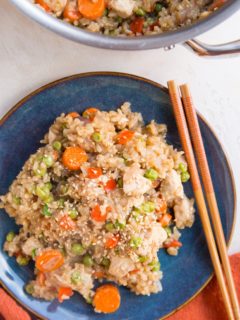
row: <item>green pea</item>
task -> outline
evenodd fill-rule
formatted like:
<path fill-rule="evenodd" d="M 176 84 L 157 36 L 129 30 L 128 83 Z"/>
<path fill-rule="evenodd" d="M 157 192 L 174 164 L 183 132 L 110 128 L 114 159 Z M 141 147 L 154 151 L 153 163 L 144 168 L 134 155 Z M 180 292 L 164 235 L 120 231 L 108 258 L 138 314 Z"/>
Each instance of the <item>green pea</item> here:
<path fill-rule="evenodd" d="M 6 239 L 8 242 L 12 242 L 15 236 L 15 233 L 12 231 L 11 231 L 7 234 Z"/>
<path fill-rule="evenodd" d="M 20 205 L 21 203 L 21 198 L 16 196 L 13 196 L 13 203 L 17 205 Z"/>
<path fill-rule="evenodd" d="M 82 255 L 84 251 L 84 250 L 83 246 L 79 243 L 74 243 L 73 245 L 72 243 L 71 249 L 72 253 L 76 255 Z"/>
<path fill-rule="evenodd" d="M 148 265 L 152 267 L 152 269 L 151 270 L 156 272 L 157 271 L 161 270 L 160 269 L 160 262 L 158 261 L 153 261 Z"/>
<path fill-rule="evenodd" d="M 44 188 L 44 186 L 36 186 L 36 188 L 35 192 L 38 197 L 43 200 L 44 200 L 49 197 L 50 192 L 48 188 Z"/>
<path fill-rule="evenodd" d="M 164 227 L 164 229 L 166 232 L 168 237 L 171 236 L 172 232 L 170 228 L 171 227 Z"/>
<path fill-rule="evenodd" d="M 107 7 L 104 11 L 104 16 L 107 16 L 109 12 L 109 9 Z"/>
<path fill-rule="evenodd" d="M 161 11 L 163 7 L 162 4 L 158 3 L 156 3 L 155 8 L 155 12 L 157 12 L 157 13 Z"/>
<path fill-rule="evenodd" d="M 125 228 L 126 224 L 126 222 L 123 222 L 121 223 L 117 220 L 114 225 L 115 225 L 115 228 L 122 230 Z"/>
<path fill-rule="evenodd" d="M 117 18 L 116 16 L 116 20 L 118 23 L 122 23 L 123 19 L 124 18 L 122 18 L 118 16 Z"/>
<path fill-rule="evenodd" d="M 147 261 L 148 259 L 148 257 L 146 256 L 139 256 L 139 262 L 143 263 Z"/>
<path fill-rule="evenodd" d="M 32 254 L 32 258 L 35 258 L 36 257 L 36 253 L 37 249 L 35 247 L 32 251 L 31 256 Z"/>
<path fill-rule="evenodd" d="M 71 282 L 76 285 L 82 280 L 81 277 L 81 275 L 79 271 L 74 271 L 71 276 Z"/>
<path fill-rule="evenodd" d="M 141 245 L 142 241 L 143 240 L 139 237 L 133 237 L 130 241 L 130 246 L 136 249 Z"/>
<path fill-rule="evenodd" d="M 49 210 L 49 208 L 47 204 L 46 203 L 43 207 L 42 212 L 43 215 L 47 217 L 53 216 L 52 215 L 52 214 Z"/>
<path fill-rule="evenodd" d="M 87 256 L 86 254 L 83 258 L 83 264 L 87 267 L 91 267 L 93 264 L 93 260 L 91 256 L 87 254 Z"/>
<path fill-rule="evenodd" d="M 109 267 L 111 262 L 110 259 L 109 259 L 105 257 L 104 257 L 101 262 L 101 266 L 102 265 L 107 268 Z"/>
<path fill-rule="evenodd" d="M 183 172 L 187 172 L 187 166 L 183 163 L 179 163 L 178 170 L 182 172 L 183 174 Z"/>
<path fill-rule="evenodd" d="M 43 160 L 44 164 L 48 167 L 46 168 L 50 168 L 54 163 L 54 161 L 52 157 L 53 156 L 48 155 L 44 155 L 43 158 Z"/>
<path fill-rule="evenodd" d="M 53 187 L 51 182 L 47 182 L 45 185 L 47 189 L 48 188 L 50 191 L 52 188 Z"/>
<path fill-rule="evenodd" d="M 58 200 L 58 205 L 61 209 L 62 208 L 64 207 L 65 199 L 62 198 Z"/>
<path fill-rule="evenodd" d="M 149 213 L 154 211 L 155 209 L 155 204 L 153 202 L 149 201 L 146 202 L 141 205 L 141 210 L 144 212 Z"/>
<path fill-rule="evenodd" d="M 138 219 L 141 214 L 141 210 L 138 208 L 133 208 L 132 212 L 131 213 L 132 217 L 136 220 Z"/>
<path fill-rule="evenodd" d="M 24 266 L 28 265 L 29 261 L 29 258 L 25 256 L 19 255 L 16 260 L 17 262 L 20 266 Z"/>
<path fill-rule="evenodd" d="M 152 181 L 156 180 L 158 177 L 158 172 L 155 170 L 151 168 L 147 170 L 146 171 L 144 175 L 144 177 L 145 177 Z"/>
<path fill-rule="evenodd" d="M 34 288 L 33 284 L 30 283 L 25 286 L 25 290 L 28 294 L 32 295 L 34 292 Z"/>
<path fill-rule="evenodd" d="M 117 180 L 117 184 L 119 188 L 123 188 L 123 180 L 124 179 L 120 178 Z"/>
<path fill-rule="evenodd" d="M 57 151 L 60 151 L 62 146 L 61 142 L 57 141 L 56 140 L 53 144 L 53 148 Z"/>
<path fill-rule="evenodd" d="M 181 180 L 183 183 L 187 182 L 190 178 L 190 174 L 187 172 L 182 172 L 181 175 Z"/>
<path fill-rule="evenodd" d="M 42 166 L 38 167 L 38 168 L 33 170 L 34 174 L 35 175 L 41 177 L 42 177 L 46 174 L 47 170 L 46 167 L 43 167 Z"/>
<path fill-rule="evenodd" d="M 145 16 L 145 12 L 142 8 L 138 8 L 135 10 L 135 14 L 138 16 Z"/>
<path fill-rule="evenodd" d="M 96 132 L 95 131 L 92 135 L 92 139 L 96 142 L 100 142 L 102 139 L 100 133 Z"/>
<path fill-rule="evenodd" d="M 70 218 L 74 220 L 78 217 L 78 211 L 76 209 L 72 209 L 69 213 Z"/>
<path fill-rule="evenodd" d="M 107 223 L 106 223 L 105 227 L 107 231 L 112 232 L 115 228 L 113 223 L 109 222 Z"/>

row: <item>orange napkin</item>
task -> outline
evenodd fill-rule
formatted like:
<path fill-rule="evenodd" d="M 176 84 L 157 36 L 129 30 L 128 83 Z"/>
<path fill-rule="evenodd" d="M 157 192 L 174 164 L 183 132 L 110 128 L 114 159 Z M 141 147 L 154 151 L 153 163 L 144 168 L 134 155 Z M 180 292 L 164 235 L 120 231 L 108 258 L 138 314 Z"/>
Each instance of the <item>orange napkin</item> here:
<path fill-rule="evenodd" d="M 184 307 L 167 318 L 167 320 L 194 320 L 228 320 L 224 307 L 221 295 L 219 291 L 218 285 L 215 276 L 203 291 L 194 299 Z M 0 289 L 0 315 L 6 320 L 30 320 L 31 318 L 28 313 L 21 308 L 3 289 Z M 237 291 L 239 300 L 240 300 L 240 253 L 232 256 L 230 258 L 232 269 Z"/>

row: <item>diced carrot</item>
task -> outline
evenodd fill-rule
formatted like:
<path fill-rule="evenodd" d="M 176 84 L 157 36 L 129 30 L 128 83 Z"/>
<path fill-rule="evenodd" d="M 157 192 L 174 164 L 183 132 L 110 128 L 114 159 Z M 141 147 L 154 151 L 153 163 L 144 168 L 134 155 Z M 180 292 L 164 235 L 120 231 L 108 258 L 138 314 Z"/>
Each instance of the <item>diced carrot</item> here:
<path fill-rule="evenodd" d="M 96 108 L 90 108 L 86 109 L 83 113 L 83 117 L 88 119 L 93 120 L 95 116 L 97 111 L 100 111 Z M 91 0 L 86 0 L 89 1 Z"/>
<path fill-rule="evenodd" d="M 158 221 L 161 225 L 163 227 L 167 227 L 172 219 L 172 218 L 171 214 L 167 213 L 165 214 L 163 214 L 158 220 Z"/>
<path fill-rule="evenodd" d="M 104 272 L 100 271 L 95 271 L 94 273 L 94 277 L 98 279 L 100 279 L 104 278 Z"/>
<path fill-rule="evenodd" d="M 164 199 L 160 199 L 160 201 L 157 206 L 156 208 L 156 212 L 159 213 L 163 214 L 166 213 L 167 209 L 167 203 Z"/>
<path fill-rule="evenodd" d="M 87 161 L 88 157 L 85 151 L 81 148 L 76 146 L 77 147 L 67 147 L 64 152 L 62 156 L 62 160 L 63 164 L 67 169 L 72 170 L 79 170 L 81 165 L 85 162 Z"/>
<path fill-rule="evenodd" d="M 119 290 L 114 285 L 108 284 L 104 284 L 106 285 L 103 285 L 97 289 L 93 299 L 93 304 L 97 312 L 109 313 L 113 313 L 114 312 L 118 309 L 120 305 L 121 299 L 119 292 Z"/>
<path fill-rule="evenodd" d="M 139 17 L 137 18 L 131 22 L 130 27 L 130 29 L 133 33 L 137 34 L 135 33 L 142 33 L 143 29 L 144 22 L 144 18 L 139 18 Z"/>
<path fill-rule="evenodd" d="M 86 18 L 91 20 L 95 20 L 99 18 L 103 15 L 105 8 L 105 1 L 103 0 L 94 0 L 96 1 L 90 0 L 78 0 L 78 8 L 81 14 Z"/>
<path fill-rule="evenodd" d="M 68 0 L 67 4 L 64 10 L 63 15 L 64 18 L 70 20 L 68 21 L 73 22 L 80 19 L 81 17 L 81 15 L 78 9 L 77 2 L 77 0 Z"/>
<path fill-rule="evenodd" d="M 50 8 L 44 0 L 35 0 L 36 4 L 39 4 L 45 11 L 50 12 L 51 12 L 51 9 Z"/>
<path fill-rule="evenodd" d="M 133 138 L 134 134 L 134 132 L 129 130 L 123 130 L 125 131 L 121 131 L 117 136 L 117 143 L 124 145 Z"/>
<path fill-rule="evenodd" d="M 107 212 L 104 213 L 104 215 L 101 211 L 99 204 L 96 205 L 96 206 L 92 208 L 91 213 L 91 218 L 96 221 L 98 222 L 102 222 L 106 221 L 107 216 Z"/>
<path fill-rule="evenodd" d="M 95 179 L 101 176 L 102 174 L 102 169 L 97 167 L 89 167 L 91 168 L 87 168 L 87 178 L 91 179 Z"/>
<path fill-rule="evenodd" d="M 104 190 L 107 191 L 111 191 L 115 189 L 116 189 L 117 184 L 115 180 L 113 179 L 109 179 L 111 180 L 108 180 L 106 184 L 104 186 Z"/>
<path fill-rule="evenodd" d="M 117 234 L 112 237 L 107 239 L 105 243 L 105 248 L 110 249 L 111 249 L 117 246 L 120 239 L 120 238 L 119 234 Z"/>
<path fill-rule="evenodd" d="M 58 290 L 58 301 L 61 303 L 65 300 L 70 298 L 73 294 L 73 290 L 69 287 L 60 287 Z"/>
<path fill-rule="evenodd" d="M 130 275 L 138 273 L 140 270 L 139 269 L 135 269 L 129 272 Z"/>
<path fill-rule="evenodd" d="M 71 219 L 69 215 L 65 215 L 61 217 L 59 221 L 59 226 L 64 230 L 68 230 L 68 231 L 76 229 L 76 223 L 72 220 L 74 219 Z"/>
<path fill-rule="evenodd" d="M 69 116 L 73 118 L 78 118 L 80 116 L 79 113 L 75 112 L 71 112 L 66 115 Z"/>
<path fill-rule="evenodd" d="M 169 242 L 168 241 L 165 245 L 164 243 L 164 248 L 166 248 L 175 247 L 175 248 L 183 246 L 182 245 L 182 243 L 181 242 L 176 240 L 173 240 Z"/>
<path fill-rule="evenodd" d="M 43 252 L 38 256 L 36 258 L 36 267 L 39 271 L 44 272 L 50 272 L 55 270 L 61 267 L 64 263 L 64 258 L 62 254 L 59 250 L 52 249 Z"/>
<path fill-rule="evenodd" d="M 39 272 L 37 275 L 37 279 L 36 279 L 38 284 L 41 286 L 44 286 L 45 284 L 46 277 L 44 273 L 43 272 Z"/>

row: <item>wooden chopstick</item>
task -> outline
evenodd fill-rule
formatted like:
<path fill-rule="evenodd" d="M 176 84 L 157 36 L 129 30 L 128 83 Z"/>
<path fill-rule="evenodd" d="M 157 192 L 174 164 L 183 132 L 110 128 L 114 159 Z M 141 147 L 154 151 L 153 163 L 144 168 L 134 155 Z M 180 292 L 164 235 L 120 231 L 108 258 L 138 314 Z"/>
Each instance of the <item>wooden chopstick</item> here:
<path fill-rule="evenodd" d="M 211 228 L 211 224 L 209 218 L 206 205 L 200 180 L 191 143 L 186 121 L 180 96 L 179 92 L 176 85 L 174 81 L 168 81 L 168 86 L 171 100 L 179 134 L 183 148 L 189 168 L 194 193 L 199 213 L 202 223 L 208 247 L 212 262 L 220 289 L 222 294 L 225 306 L 228 316 L 229 320 L 234 320 L 234 316 L 230 300 L 225 282 L 224 277 L 219 258 L 213 233 Z"/>
<path fill-rule="evenodd" d="M 240 320 L 240 310 L 236 291 L 229 261 L 226 244 L 225 240 L 218 207 L 214 190 L 204 146 L 199 125 L 191 94 L 188 85 L 185 84 L 180 86 L 184 107 L 185 112 L 190 133 L 198 163 L 206 195 L 206 197 L 210 212 L 215 233 L 217 243 L 228 288 L 236 320 Z"/>

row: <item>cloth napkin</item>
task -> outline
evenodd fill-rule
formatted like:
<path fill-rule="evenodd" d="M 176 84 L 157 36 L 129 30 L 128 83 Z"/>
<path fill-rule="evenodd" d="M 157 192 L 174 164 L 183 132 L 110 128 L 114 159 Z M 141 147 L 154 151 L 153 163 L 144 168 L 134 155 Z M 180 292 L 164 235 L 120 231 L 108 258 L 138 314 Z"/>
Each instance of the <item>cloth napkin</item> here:
<path fill-rule="evenodd" d="M 196 297 L 184 307 L 168 317 L 167 320 L 228 320 L 219 288 L 215 276 L 203 291 Z M 4 290 L 0 288 L 0 319 L 9 320 L 25 320 L 38 319 L 33 317 L 14 301 Z M 234 278 L 238 296 L 240 302 L 240 253 L 230 256 L 230 260 Z"/>

